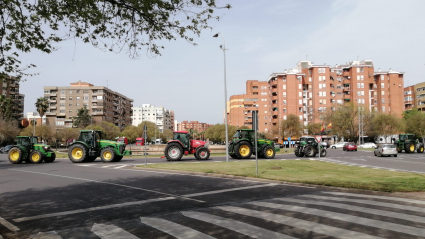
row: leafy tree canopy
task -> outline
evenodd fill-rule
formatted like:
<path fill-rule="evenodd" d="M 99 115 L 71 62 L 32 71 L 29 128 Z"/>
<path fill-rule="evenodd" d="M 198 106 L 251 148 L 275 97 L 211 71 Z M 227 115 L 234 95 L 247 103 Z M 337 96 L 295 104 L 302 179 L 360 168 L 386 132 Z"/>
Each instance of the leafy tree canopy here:
<path fill-rule="evenodd" d="M 85 128 L 91 124 L 91 117 L 92 117 L 88 112 L 88 110 L 85 105 L 84 107 L 79 109 L 77 113 L 77 116 L 73 123 L 73 125 L 79 128 Z"/>
<path fill-rule="evenodd" d="M 302 129 L 301 122 L 297 116 L 293 114 L 289 114 L 287 118 L 287 120 L 283 120 L 281 123 L 281 134 L 282 138 L 295 137 L 300 137 Z"/>
<path fill-rule="evenodd" d="M 80 38 L 85 43 L 89 43 L 100 50 L 115 52 L 127 51 L 130 57 L 138 57 L 142 49 L 146 49 L 152 56 L 159 55 L 162 48 L 161 40 L 174 40 L 181 38 L 195 45 L 193 37 L 199 35 L 203 29 L 211 28 L 208 24 L 209 20 L 215 19 L 219 21 L 219 16 L 214 15 L 215 10 L 225 8 L 229 9 L 231 5 L 217 6 L 215 0 L 100 0 L 40 0 L 36 1 L 20 0 L 0 0 L 0 75 L 12 75 L 20 78 L 28 68 L 35 67 L 32 63 L 22 68 L 18 52 L 30 52 L 35 49 L 48 54 L 56 50 L 55 43 L 70 39 Z"/>

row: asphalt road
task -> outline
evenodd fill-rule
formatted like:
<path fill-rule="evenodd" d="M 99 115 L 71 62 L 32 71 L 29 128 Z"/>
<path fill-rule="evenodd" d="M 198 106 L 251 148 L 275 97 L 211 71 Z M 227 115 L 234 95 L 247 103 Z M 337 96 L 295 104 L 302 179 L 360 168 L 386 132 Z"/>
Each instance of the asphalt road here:
<path fill-rule="evenodd" d="M 144 157 L 124 159 L 120 162 L 107 164 L 96 162 L 88 164 L 73 164 L 67 159 L 58 159 L 53 163 L 11 165 L 7 160 L 7 155 L 0 155 L 0 238 L 102 238 L 106 239 L 119 238 L 193 238 L 425 238 L 425 201 L 395 197 L 391 195 L 350 191 L 342 191 L 311 187 L 245 180 L 149 171 L 132 169 L 133 164 L 144 164 Z M 356 164 L 377 167 L 395 168 L 425 172 L 425 162 L 419 154 L 408 155 L 400 154 L 398 158 L 383 158 L 373 157 L 373 151 L 342 152 L 342 150 L 329 150 L 327 157 L 320 159 L 337 163 Z M 293 154 L 277 155 L 276 160 L 312 160 L 307 158 L 296 158 Z M 197 162 L 194 157 L 184 157 L 181 163 Z M 147 158 L 148 163 L 156 163 L 166 161 L 158 158 Z M 226 157 L 212 157 L 211 161 L 223 161 Z"/>

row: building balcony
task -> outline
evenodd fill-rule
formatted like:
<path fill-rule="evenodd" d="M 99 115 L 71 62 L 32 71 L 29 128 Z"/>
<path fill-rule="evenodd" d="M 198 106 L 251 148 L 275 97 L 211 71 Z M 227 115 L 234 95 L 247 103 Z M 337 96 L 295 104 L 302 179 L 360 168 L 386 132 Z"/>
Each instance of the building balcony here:
<path fill-rule="evenodd" d="M 345 94 L 343 98 L 344 98 L 344 100 L 348 99 L 349 101 L 351 99 L 351 95 L 349 94 Z"/>
<path fill-rule="evenodd" d="M 272 111 L 272 115 L 274 116 L 278 116 L 279 115 L 279 111 Z"/>
<path fill-rule="evenodd" d="M 350 91 L 350 87 L 343 87 L 343 89 L 341 90 L 346 91 Z"/>
<path fill-rule="evenodd" d="M 46 112 L 45 115 L 48 116 L 55 116 L 56 114 L 56 112 Z"/>
<path fill-rule="evenodd" d="M 278 118 L 273 118 L 272 121 L 273 124 L 278 123 L 279 119 L 278 121 Z"/>
<path fill-rule="evenodd" d="M 278 100 L 278 96 L 276 95 L 274 95 L 270 98 L 273 100 Z"/>
<path fill-rule="evenodd" d="M 345 79 L 341 82 L 344 84 L 348 84 L 351 83 L 351 80 L 349 79 Z"/>

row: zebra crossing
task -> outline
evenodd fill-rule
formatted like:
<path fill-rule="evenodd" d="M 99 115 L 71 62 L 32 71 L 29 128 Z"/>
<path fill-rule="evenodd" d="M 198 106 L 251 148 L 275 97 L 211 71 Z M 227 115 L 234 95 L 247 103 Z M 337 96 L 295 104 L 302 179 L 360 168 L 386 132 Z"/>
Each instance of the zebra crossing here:
<path fill-rule="evenodd" d="M 124 225 L 114 225 L 114 223 L 95 223 L 88 227 L 86 237 L 106 239 L 130 239 L 143 238 L 170 237 L 186 239 L 197 238 L 239 238 L 243 237 L 258 238 L 332 238 L 355 239 L 402 238 L 425 238 L 425 200 L 412 199 L 389 196 L 371 195 L 342 192 L 325 191 L 320 193 L 310 194 L 303 194 L 290 197 L 284 197 L 226 205 L 168 214 L 157 216 L 142 216 L 131 220 L 138 220 L 130 225 L 142 228 L 142 230 L 135 230 Z M 58 239 L 62 238 L 60 229 L 59 231 L 40 232 L 29 238 L 35 239 L 42 238 L 51 238 Z"/>

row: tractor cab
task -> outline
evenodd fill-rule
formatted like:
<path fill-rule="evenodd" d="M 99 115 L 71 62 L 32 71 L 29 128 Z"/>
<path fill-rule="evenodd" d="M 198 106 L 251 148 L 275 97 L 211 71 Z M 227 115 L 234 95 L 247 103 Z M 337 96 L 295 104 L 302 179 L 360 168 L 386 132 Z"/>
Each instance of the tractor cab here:
<path fill-rule="evenodd" d="M 235 139 L 254 139 L 254 131 L 252 130 L 248 130 L 244 129 L 246 130 L 237 130 L 236 134 L 232 137 Z"/>
<path fill-rule="evenodd" d="M 86 131 L 80 131 L 80 134 L 78 139 L 76 140 L 78 141 L 86 143 L 89 147 L 96 148 L 98 147 L 98 143 L 97 143 L 101 138 L 101 131 L 88 130 Z"/>
<path fill-rule="evenodd" d="M 190 147 L 190 134 L 186 131 L 177 131 L 173 132 L 173 140 L 177 140 L 181 142 L 185 149 L 189 149 Z"/>

